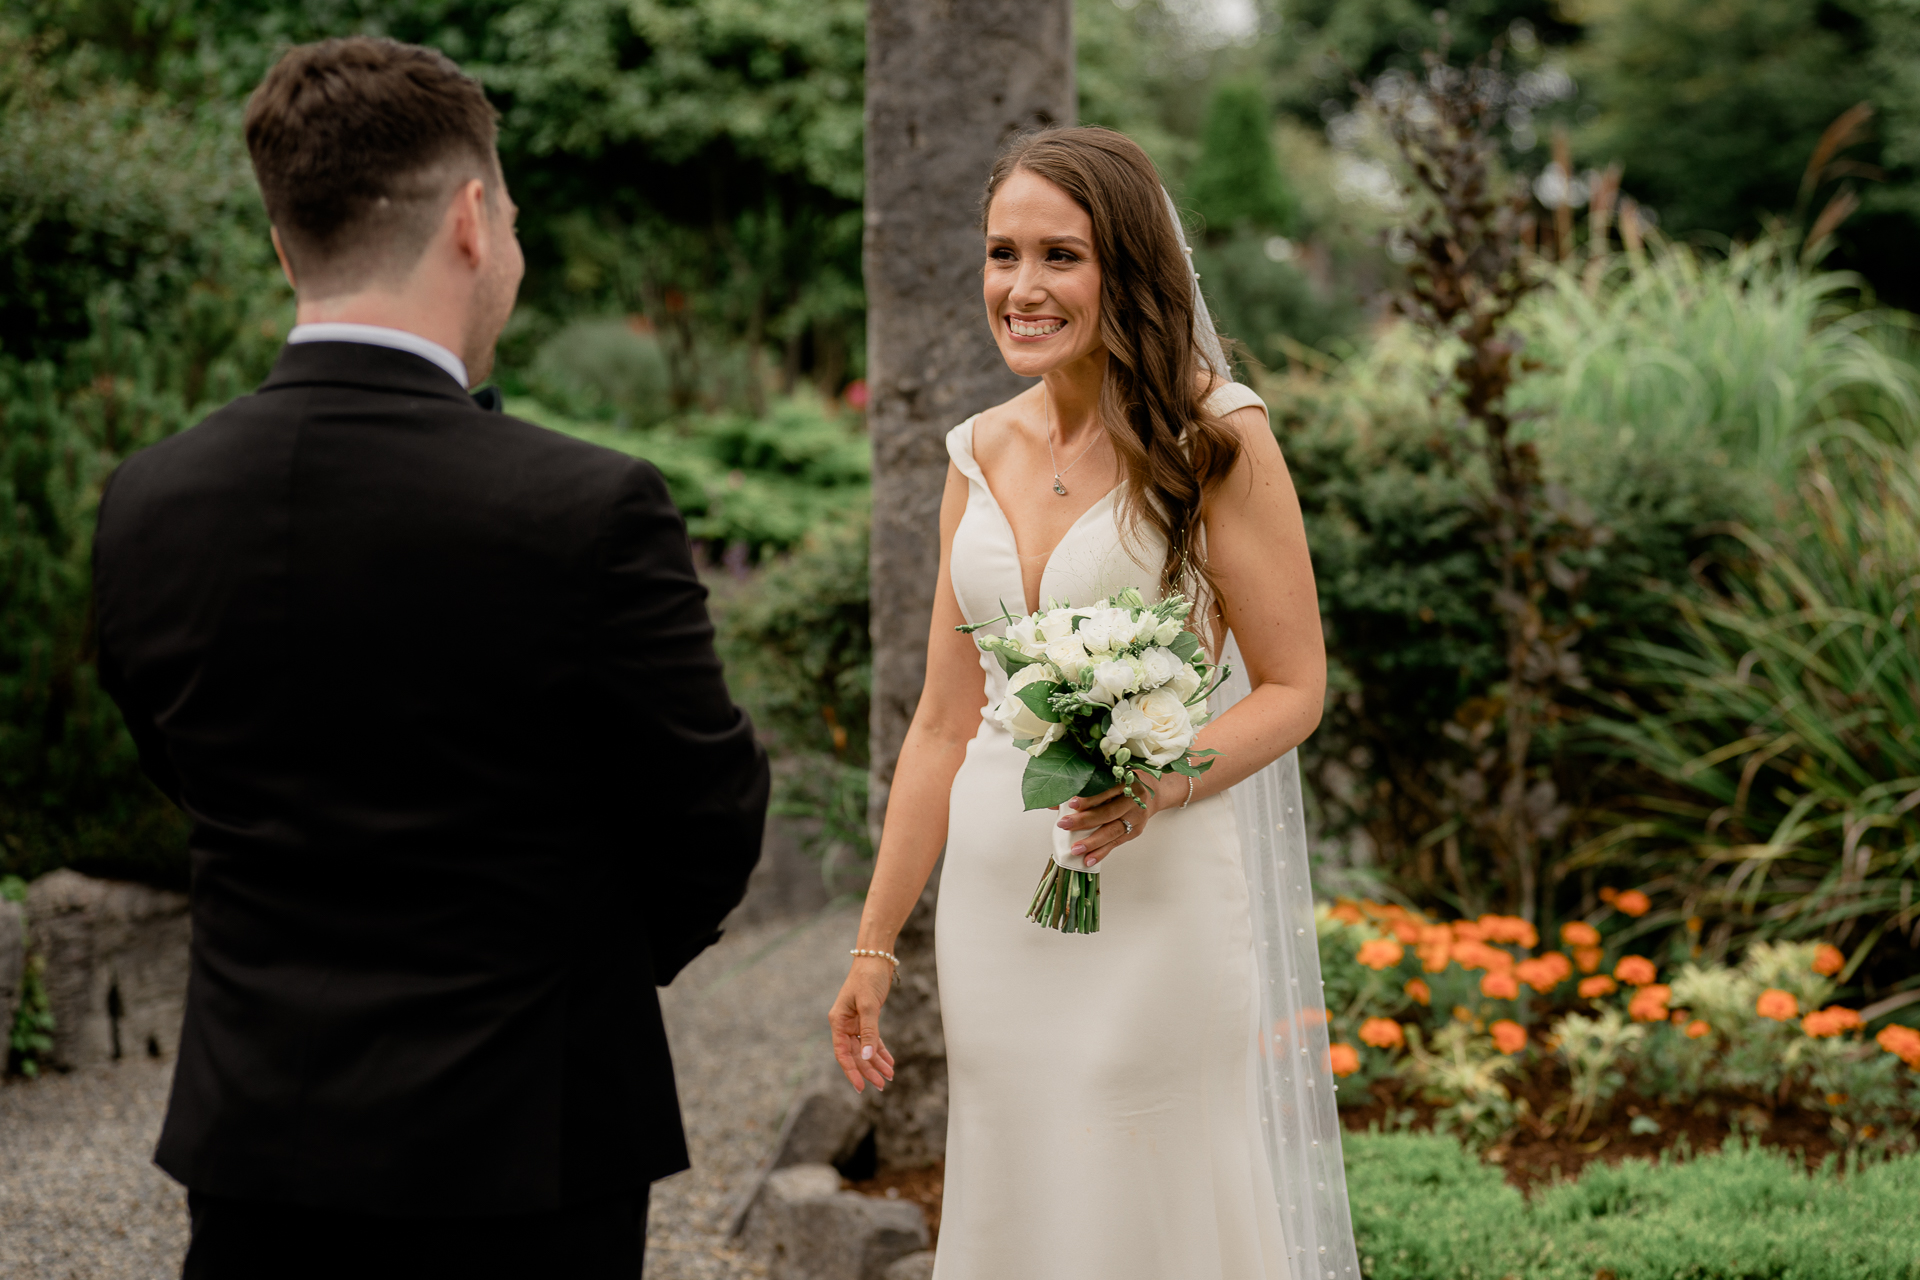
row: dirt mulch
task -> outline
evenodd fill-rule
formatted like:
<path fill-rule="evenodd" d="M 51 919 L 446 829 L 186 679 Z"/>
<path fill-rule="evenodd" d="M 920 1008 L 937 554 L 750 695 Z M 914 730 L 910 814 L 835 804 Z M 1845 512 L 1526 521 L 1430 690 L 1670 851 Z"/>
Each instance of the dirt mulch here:
<path fill-rule="evenodd" d="M 936 1247 L 939 1233 L 944 1180 L 944 1162 L 940 1161 L 926 1168 L 904 1170 L 882 1169 L 871 1178 L 843 1183 L 848 1188 L 866 1195 L 892 1199 L 903 1199 L 919 1205 L 925 1211 L 930 1233 L 929 1248 Z"/>
<path fill-rule="evenodd" d="M 1566 1133 L 1565 1112 L 1569 1083 L 1563 1071 L 1538 1071 L 1508 1085 L 1516 1100 L 1527 1104 L 1517 1128 L 1488 1150 L 1483 1158 L 1502 1167 L 1509 1183 L 1526 1194 L 1559 1178 L 1575 1179 L 1588 1164 L 1614 1165 L 1628 1158 L 1654 1159 L 1671 1150 L 1682 1156 L 1716 1152 L 1738 1132 L 1756 1138 L 1763 1146 L 1794 1154 L 1811 1171 L 1827 1157 L 1844 1151 L 1825 1115 L 1787 1103 L 1769 1107 L 1754 1098 L 1731 1094 L 1708 1094 L 1685 1106 L 1663 1104 L 1623 1090 L 1577 1136 Z M 1409 1129 L 1418 1132 L 1431 1131 L 1437 1107 L 1400 1091 L 1399 1081 L 1374 1081 L 1367 1104 L 1341 1110 L 1343 1129 L 1353 1131 Z M 1657 1123 L 1656 1132 L 1635 1132 L 1636 1120 L 1643 1131 Z"/>

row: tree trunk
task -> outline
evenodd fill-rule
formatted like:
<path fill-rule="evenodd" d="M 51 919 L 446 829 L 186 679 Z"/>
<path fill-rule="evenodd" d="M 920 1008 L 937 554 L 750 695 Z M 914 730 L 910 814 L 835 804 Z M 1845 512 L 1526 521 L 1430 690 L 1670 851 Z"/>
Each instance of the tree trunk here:
<path fill-rule="evenodd" d="M 1014 395 L 1026 384 L 1006 370 L 987 326 L 980 295 L 979 197 L 999 145 L 1022 128 L 1072 122 L 1076 107 L 1071 0 L 869 0 L 867 30 L 864 272 L 868 304 L 870 423 L 874 453 L 871 579 L 873 658 L 871 823 L 878 833 L 899 749 L 921 691 L 938 559 L 938 513 L 947 467 L 943 435 L 966 417 Z M 943 1153 L 946 1115 L 945 1063 L 930 939 L 937 874 L 899 939 L 904 981 L 888 1003 L 884 1026 L 900 1072 L 883 1099 L 877 1146 L 881 1162 L 901 1167 L 927 1163 Z"/>

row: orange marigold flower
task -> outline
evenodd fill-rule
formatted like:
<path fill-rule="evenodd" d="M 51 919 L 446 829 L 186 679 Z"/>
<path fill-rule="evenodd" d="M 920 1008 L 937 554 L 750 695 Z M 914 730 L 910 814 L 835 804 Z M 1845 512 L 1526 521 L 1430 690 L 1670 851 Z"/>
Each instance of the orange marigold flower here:
<path fill-rule="evenodd" d="M 1568 975 L 1560 972 L 1559 967 L 1548 961 L 1546 957 L 1524 960 L 1515 966 L 1513 976 L 1543 994 L 1551 991 Z"/>
<path fill-rule="evenodd" d="M 1489 914 L 1479 917 L 1478 922 L 1487 941 L 1513 944 L 1529 949 L 1538 944 L 1538 934 L 1534 926 L 1522 917 L 1493 915 Z"/>
<path fill-rule="evenodd" d="M 1356 960 L 1362 965 L 1378 971 L 1399 964 L 1404 954 L 1404 948 L 1398 941 L 1390 938 L 1377 938 L 1363 942 L 1356 955 Z"/>
<path fill-rule="evenodd" d="M 1638 890 L 1629 890 L 1619 894 L 1613 901 L 1614 907 L 1630 917 L 1639 917 L 1650 911 L 1651 903 L 1647 895 Z"/>
<path fill-rule="evenodd" d="M 1478 941 L 1470 940 L 1456 943 L 1452 950 L 1452 958 L 1465 969 L 1484 969 L 1497 972 L 1511 971 L 1515 964 L 1513 956 L 1503 949 Z"/>
<path fill-rule="evenodd" d="M 1653 982 L 1657 976 L 1657 969 L 1652 961 L 1644 957 L 1636 955 L 1629 955 L 1622 958 L 1615 967 L 1613 976 L 1623 982 L 1636 986 L 1644 986 Z"/>
<path fill-rule="evenodd" d="M 1669 1014 L 1667 1005 L 1671 995 L 1671 988 L 1664 984 L 1650 984 L 1641 987 L 1636 991 L 1629 1005 L 1629 1016 L 1636 1021 L 1649 1022 L 1664 1022 Z"/>
<path fill-rule="evenodd" d="M 1571 978 L 1575 971 L 1572 961 L 1564 954 L 1558 951 L 1550 951 L 1542 954 L 1538 959 L 1541 964 L 1550 966 L 1559 981 L 1564 981 Z"/>
<path fill-rule="evenodd" d="M 1605 975 L 1597 975 L 1583 979 L 1578 985 L 1577 992 L 1580 997 L 1591 999 L 1609 994 L 1618 989 L 1614 979 Z"/>
<path fill-rule="evenodd" d="M 1421 1006 L 1429 1006 L 1431 1002 L 1431 990 L 1428 984 L 1421 979 L 1415 978 L 1408 981 L 1403 989 L 1408 996 Z"/>
<path fill-rule="evenodd" d="M 1452 928 L 1453 936 L 1456 941 L 1460 940 L 1482 942 L 1486 941 L 1486 933 L 1476 921 L 1460 920 L 1453 923 Z"/>
<path fill-rule="evenodd" d="M 1812 964 L 1813 971 L 1822 975 L 1830 976 L 1839 973 L 1845 965 L 1845 957 L 1839 949 L 1829 944 L 1823 943 L 1817 947 Z"/>
<path fill-rule="evenodd" d="M 1493 1023 L 1490 1028 L 1496 1047 L 1504 1054 L 1510 1055 L 1518 1052 L 1526 1046 L 1527 1036 L 1526 1030 L 1516 1022 L 1508 1019 L 1503 1019 Z"/>
<path fill-rule="evenodd" d="M 1491 998 L 1508 1000 L 1517 999 L 1519 995 L 1519 983 L 1511 972 L 1489 972 L 1481 981 L 1480 988 L 1482 994 Z"/>
<path fill-rule="evenodd" d="M 1619 895 L 1619 891 L 1609 886 L 1598 889 L 1598 897 L 1604 902 L 1611 904 L 1616 900 Z"/>
<path fill-rule="evenodd" d="M 1876 1035 L 1876 1042 L 1884 1049 L 1898 1056 L 1911 1068 L 1920 1071 L 1920 1031 L 1901 1025 L 1890 1025 Z"/>
<path fill-rule="evenodd" d="M 1694 1019 L 1686 1025 L 1684 1032 L 1689 1038 L 1698 1039 L 1707 1036 L 1711 1031 L 1710 1024 L 1700 1019 Z"/>
<path fill-rule="evenodd" d="M 1419 941 L 1421 945 L 1437 945 L 1446 946 L 1452 943 L 1454 936 L 1450 925 L 1443 924 L 1424 924 L 1420 926 Z"/>
<path fill-rule="evenodd" d="M 1359 1032 L 1359 1037 L 1363 1043 L 1382 1049 L 1396 1049 L 1403 1046 L 1405 1039 L 1403 1029 L 1397 1021 L 1387 1018 L 1376 1017 L 1366 1020 Z"/>
<path fill-rule="evenodd" d="M 1602 939 L 1598 930 L 1589 923 L 1573 921 L 1561 925 L 1560 936 L 1563 943 L 1571 947 L 1597 947 Z"/>
<path fill-rule="evenodd" d="M 1330 1064 L 1334 1075 L 1343 1077 L 1352 1075 L 1360 1071 L 1360 1062 L 1357 1049 L 1349 1044 L 1337 1042 L 1330 1046 Z"/>
<path fill-rule="evenodd" d="M 1440 973 L 1448 967 L 1450 960 L 1450 947 L 1444 942 L 1436 944 L 1423 944 L 1417 949 L 1423 970 L 1430 973 Z"/>
<path fill-rule="evenodd" d="M 1597 946 L 1591 947 L 1574 947 L 1573 952 L 1574 962 L 1582 973 L 1594 973 L 1600 966 L 1603 959 L 1603 949 Z"/>
<path fill-rule="evenodd" d="M 1329 913 L 1333 918 L 1349 924 L 1361 924 L 1364 918 L 1359 906 L 1350 900 L 1342 899 L 1337 901 Z"/>
<path fill-rule="evenodd" d="M 1826 1009 L 1808 1013 L 1802 1020 L 1801 1026 L 1807 1035 L 1818 1038 L 1835 1036 L 1862 1025 L 1862 1019 L 1857 1011 L 1838 1006 L 1831 1006 Z"/>
<path fill-rule="evenodd" d="M 1763 991 L 1756 1001 L 1756 1012 L 1759 1016 L 1779 1021 L 1790 1021 L 1799 1015 L 1797 999 L 1789 992 L 1775 988 L 1770 988 Z"/>
<path fill-rule="evenodd" d="M 1410 919 L 1400 918 L 1391 921 L 1388 926 L 1397 939 L 1405 945 L 1414 945 L 1419 941 L 1421 933 L 1421 927 Z"/>

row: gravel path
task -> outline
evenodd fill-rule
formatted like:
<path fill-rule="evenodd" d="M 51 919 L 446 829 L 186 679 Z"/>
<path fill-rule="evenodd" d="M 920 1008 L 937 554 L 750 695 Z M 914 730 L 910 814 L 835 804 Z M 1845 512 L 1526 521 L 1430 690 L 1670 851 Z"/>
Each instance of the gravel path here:
<path fill-rule="evenodd" d="M 765 1262 L 727 1248 L 722 1235 L 733 1197 L 767 1153 L 797 1087 L 827 1053 L 823 1014 L 845 972 L 845 953 L 857 921 L 857 908 L 839 907 L 807 920 L 765 923 L 733 930 L 662 993 L 695 1167 L 653 1187 L 646 1280 L 729 1280 L 766 1275 Z M 166 1101 L 171 1065 L 141 1061 L 0 1086 L 0 1275 L 12 1280 L 174 1280 L 186 1242 L 185 1192 L 150 1163 Z"/>

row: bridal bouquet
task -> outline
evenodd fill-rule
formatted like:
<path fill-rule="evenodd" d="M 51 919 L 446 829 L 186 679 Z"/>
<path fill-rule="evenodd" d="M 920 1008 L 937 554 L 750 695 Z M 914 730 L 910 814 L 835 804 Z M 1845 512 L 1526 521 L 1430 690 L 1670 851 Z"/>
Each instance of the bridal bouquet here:
<path fill-rule="evenodd" d="M 979 637 L 978 647 L 997 658 L 1010 679 L 1006 695 L 990 714 L 1029 756 L 1021 785 L 1025 809 L 1056 807 L 1077 796 L 1090 797 L 1119 786 L 1143 810 L 1146 804 L 1135 790 L 1135 774 L 1198 776 L 1211 766 L 1215 752 L 1192 750 L 1197 730 L 1207 721 L 1206 698 L 1228 671 L 1206 661 L 1198 636 L 1184 627 L 1193 605 L 1176 593 L 1149 608 L 1140 592 L 1132 588 L 1078 609 L 1050 602 L 1048 609 L 1020 618 L 1003 611 L 1000 617 L 958 628 L 968 634 L 1006 621 L 1006 635 Z M 1072 854 L 1073 833 L 1055 828 L 1053 854 L 1026 915 L 1029 920 L 1070 933 L 1092 933 L 1099 928 L 1098 873 L 1086 871 L 1084 856 Z"/>

